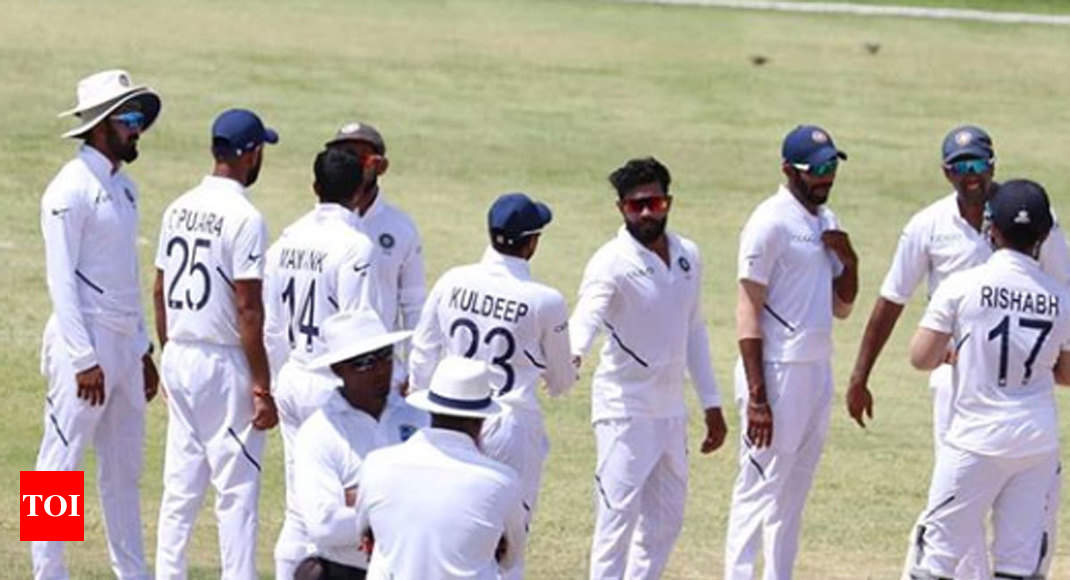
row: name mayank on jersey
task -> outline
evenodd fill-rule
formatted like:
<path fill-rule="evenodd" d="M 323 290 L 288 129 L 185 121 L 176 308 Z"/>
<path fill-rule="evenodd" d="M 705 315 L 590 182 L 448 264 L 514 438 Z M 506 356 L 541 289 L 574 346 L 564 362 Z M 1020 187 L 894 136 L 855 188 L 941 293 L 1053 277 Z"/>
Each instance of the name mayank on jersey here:
<path fill-rule="evenodd" d="M 326 251 L 303 248 L 282 248 L 279 256 L 278 267 L 291 270 L 306 270 L 323 273 L 323 264 L 328 254 Z"/>

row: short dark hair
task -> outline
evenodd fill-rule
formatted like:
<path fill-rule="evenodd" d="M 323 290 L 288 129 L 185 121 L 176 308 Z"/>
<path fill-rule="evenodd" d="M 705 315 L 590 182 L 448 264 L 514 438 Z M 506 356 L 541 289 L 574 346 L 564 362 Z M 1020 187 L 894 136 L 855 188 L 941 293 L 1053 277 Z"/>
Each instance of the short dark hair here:
<path fill-rule="evenodd" d="M 349 151 L 339 148 L 328 148 L 317 154 L 314 163 L 314 171 L 317 194 L 321 202 L 347 204 L 353 197 L 363 180 L 362 166 L 359 158 Z"/>
<path fill-rule="evenodd" d="M 521 250 L 533 236 L 539 234 L 533 234 L 516 238 L 502 238 L 500 242 L 497 235 L 502 232 L 493 230 L 490 233 L 490 239 L 492 248 L 499 253 L 506 255 L 517 257 L 521 255 Z"/>
<path fill-rule="evenodd" d="M 631 159 L 623 166 L 612 172 L 608 178 L 610 182 L 616 190 L 619 198 L 623 198 L 627 193 L 644 184 L 655 182 L 659 183 L 665 193 L 668 194 L 671 181 L 671 177 L 667 168 L 651 155 L 650 157 Z"/>

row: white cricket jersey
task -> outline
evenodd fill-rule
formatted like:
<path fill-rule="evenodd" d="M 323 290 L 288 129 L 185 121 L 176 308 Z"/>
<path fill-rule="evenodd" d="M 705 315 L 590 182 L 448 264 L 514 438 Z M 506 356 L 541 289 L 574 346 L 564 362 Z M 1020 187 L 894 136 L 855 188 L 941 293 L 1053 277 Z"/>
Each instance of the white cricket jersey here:
<path fill-rule="evenodd" d="M 347 208 L 337 203 L 318 203 L 315 208 L 287 227 L 268 250 L 265 267 L 264 304 L 266 313 L 264 334 L 273 368 L 277 368 L 286 357 L 303 366 L 326 351 L 326 344 L 320 332 L 323 321 L 334 313 L 365 307 L 379 311 L 381 288 L 374 282 L 376 269 L 379 265 L 378 255 L 367 236 L 357 230 L 355 214 Z"/>
<path fill-rule="evenodd" d="M 843 266 L 831 251 L 825 248 L 821 238 L 823 231 L 840 229 L 835 215 L 826 205 L 819 206 L 817 215 L 809 212 L 782 184 L 776 193 L 759 204 L 749 217 L 742 231 L 738 257 L 738 279 L 756 282 L 766 287 L 766 300 L 760 322 L 763 344 L 763 360 L 770 362 L 807 362 L 827 360 L 832 356 L 833 297 L 833 280 L 843 272 Z"/>
<path fill-rule="evenodd" d="M 358 530 L 363 533 L 370 529 L 376 540 L 367 576 L 369 580 L 404 579 L 439 580 L 453 579 L 492 580 L 499 578 L 499 563 L 494 559 L 500 540 L 505 537 L 505 552 L 501 562 L 501 569 L 510 569 L 525 544 L 527 514 L 523 507 L 521 488 L 515 471 L 483 454 L 469 435 L 451 430 L 428 428 L 416 432 L 407 442 L 373 451 L 364 462 L 358 494 Z"/>
<path fill-rule="evenodd" d="M 74 159 L 65 164 L 49 184 L 41 200 L 41 225 L 45 246 L 47 284 L 55 318 L 74 371 L 79 372 L 93 367 L 99 363 L 87 324 L 93 322 L 120 333 L 143 337 L 144 349 L 148 351 L 149 341 L 145 329 L 140 295 L 137 250 L 138 226 L 138 189 L 122 171 L 113 171 L 113 165 L 102 153 L 87 145 L 82 145 Z"/>
<path fill-rule="evenodd" d="M 157 269 L 163 271 L 168 339 L 186 342 L 201 342 L 226 346 L 240 346 L 235 295 L 235 281 L 261 279 L 264 271 L 264 254 L 268 235 L 263 217 L 248 199 L 244 186 L 232 179 L 207 175 L 198 186 L 185 193 L 169 205 L 163 215 L 155 263 Z"/>
<path fill-rule="evenodd" d="M 563 296 L 554 289 L 532 280 L 528 260 L 501 254 L 488 247 L 480 262 L 450 269 L 436 282 L 428 298 L 412 339 L 410 358 L 410 382 L 414 389 L 427 388 L 434 370 L 440 360 L 449 354 L 486 361 L 492 370 L 495 395 L 499 401 L 539 411 L 536 389 L 540 376 L 544 379 L 550 396 L 557 396 L 567 392 L 577 377 L 570 359 L 567 307 Z"/>
<path fill-rule="evenodd" d="M 927 282 L 927 298 L 932 296 L 943 280 L 953 273 L 982 264 L 992 255 L 991 245 L 985 234 L 977 230 L 962 217 L 958 206 L 957 193 L 953 192 L 918 212 L 909 220 L 900 237 L 896 251 L 880 290 L 881 297 L 898 304 L 906 304 L 924 277 Z M 1040 262 L 1044 270 L 1065 284 L 1070 285 L 1070 252 L 1061 229 L 1055 226 L 1041 248 Z"/>
<path fill-rule="evenodd" d="M 364 492 L 360 484 L 362 467 L 369 452 L 386 444 L 381 435 L 377 419 L 353 406 L 336 390 L 322 407 L 302 424 L 295 439 L 294 464 L 294 480 L 299 516 L 304 529 L 315 548 L 315 553 L 331 561 L 364 569 L 368 566 L 367 555 L 358 550 L 359 542 L 356 506 L 346 506 L 345 490 L 356 487 L 358 496 Z"/>
<path fill-rule="evenodd" d="M 592 421 L 640 416 L 647 417 L 673 417 L 686 415 L 683 386 L 686 367 L 703 408 L 720 407 L 721 400 L 710 357 L 708 334 L 701 307 L 702 265 L 698 248 L 691 240 L 667 232 L 670 258 L 668 265 L 640 243 L 622 226 L 615 237 L 600 248 L 587 263 L 579 291 L 579 298 L 570 321 L 572 352 L 582 356 L 587 352 L 601 329 L 608 333 L 592 383 Z"/>
<path fill-rule="evenodd" d="M 1054 383 L 1053 369 L 1061 351 L 1070 351 L 1070 290 L 1040 269 L 1036 261 L 1021 253 L 1006 249 L 997 251 L 983 265 L 950 276 L 936 290 L 920 323 L 921 327 L 950 334 L 958 354 L 954 369 L 955 390 L 951 422 L 944 440 L 955 447 L 978 454 L 1017 457 L 1050 452 L 1058 448 L 1058 423 L 1053 391 Z"/>

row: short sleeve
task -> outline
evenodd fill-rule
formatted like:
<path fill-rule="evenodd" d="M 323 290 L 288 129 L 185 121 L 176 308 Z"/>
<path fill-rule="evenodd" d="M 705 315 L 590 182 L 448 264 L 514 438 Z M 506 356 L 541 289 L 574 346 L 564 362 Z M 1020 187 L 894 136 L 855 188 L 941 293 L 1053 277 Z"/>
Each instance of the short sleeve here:
<path fill-rule="evenodd" d="M 741 235 L 738 259 L 738 280 L 749 280 L 764 285 L 768 284 L 777 260 L 782 252 L 784 244 L 783 236 L 778 235 L 778 229 L 775 224 L 753 217 L 745 225 Z"/>
<path fill-rule="evenodd" d="M 942 283 L 932 297 L 919 324 L 920 327 L 943 333 L 953 334 L 958 307 L 962 296 L 962 277 L 953 276 Z"/>
<path fill-rule="evenodd" d="M 265 261 L 264 257 L 268 236 L 266 225 L 262 217 L 257 213 L 246 219 L 239 228 L 235 237 L 233 251 L 231 257 L 232 262 L 231 266 L 234 280 L 263 279 Z"/>
<path fill-rule="evenodd" d="M 926 240 L 922 230 L 913 219 L 902 231 L 892 262 L 881 287 L 880 296 L 897 304 L 904 304 L 909 301 L 915 290 L 927 272 L 929 263 L 926 245 Z"/>

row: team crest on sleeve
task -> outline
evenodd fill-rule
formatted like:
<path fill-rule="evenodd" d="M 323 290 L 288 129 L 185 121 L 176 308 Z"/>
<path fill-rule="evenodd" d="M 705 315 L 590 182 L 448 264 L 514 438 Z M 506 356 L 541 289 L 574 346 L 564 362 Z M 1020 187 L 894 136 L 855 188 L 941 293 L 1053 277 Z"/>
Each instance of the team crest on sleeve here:
<path fill-rule="evenodd" d="M 380 245 L 385 249 L 391 249 L 395 245 L 396 241 L 394 237 L 389 233 L 384 233 L 379 236 L 378 240 Z"/>
<path fill-rule="evenodd" d="M 686 273 L 690 271 L 691 267 L 690 262 L 683 256 L 678 257 L 678 264 L 681 269 Z"/>
<path fill-rule="evenodd" d="M 403 424 L 399 426 L 399 436 L 402 442 L 406 441 L 418 430 L 415 426 L 408 424 Z"/>

